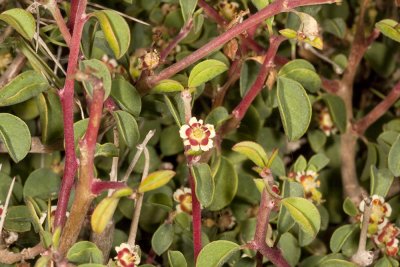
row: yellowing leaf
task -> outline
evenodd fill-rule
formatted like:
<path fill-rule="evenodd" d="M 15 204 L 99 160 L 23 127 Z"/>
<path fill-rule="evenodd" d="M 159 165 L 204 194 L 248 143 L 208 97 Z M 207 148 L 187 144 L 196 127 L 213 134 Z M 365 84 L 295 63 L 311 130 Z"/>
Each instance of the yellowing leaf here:
<path fill-rule="evenodd" d="M 175 172 L 174 171 L 166 170 L 160 170 L 162 171 L 157 171 L 150 174 L 142 181 L 138 189 L 139 192 L 142 193 L 159 188 L 169 182 L 175 174 Z"/>
<path fill-rule="evenodd" d="M 19 8 L 13 8 L 15 9 L 10 9 L 0 14 L 0 20 L 4 21 L 12 27 L 20 34 L 25 38 L 31 41 L 35 33 L 36 27 L 36 23 L 34 18 L 32 14 L 23 9 Z"/>
<path fill-rule="evenodd" d="M 179 92 L 184 90 L 184 87 L 177 81 L 169 79 L 168 79 L 160 81 L 157 85 L 156 85 L 152 88 L 151 93 L 162 93 Z"/>
<path fill-rule="evenodd" d="M 233 150 L 246 156 L 258 166 L 262 168 L 267 166 L 268 162 L 268 157 L 266 153 L 262 147 L 258 144 L 254 142 L 249 141 L 245 141 L 239 143 L 234 146 L 233 146 L 232 150 Z"/>

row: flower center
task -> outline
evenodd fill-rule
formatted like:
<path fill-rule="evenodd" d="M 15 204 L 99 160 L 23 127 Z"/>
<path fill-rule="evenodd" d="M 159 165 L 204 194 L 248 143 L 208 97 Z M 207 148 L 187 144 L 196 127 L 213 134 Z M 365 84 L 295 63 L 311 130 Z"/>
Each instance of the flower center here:
<path fill-rule="evenodd" d="M 192 211 L 192 198 L 191 194 L 185 194 L 181 201 L 181 206 L 182 210 L 188 213 L 191 213 Z"/>
<path fill-rule="evenodd" d="M 193 129 L 191 136 L 192 138 L 198 140 L 202 140 L 205 136 L 204 130 L 199 127 L 197 127 Z"/>

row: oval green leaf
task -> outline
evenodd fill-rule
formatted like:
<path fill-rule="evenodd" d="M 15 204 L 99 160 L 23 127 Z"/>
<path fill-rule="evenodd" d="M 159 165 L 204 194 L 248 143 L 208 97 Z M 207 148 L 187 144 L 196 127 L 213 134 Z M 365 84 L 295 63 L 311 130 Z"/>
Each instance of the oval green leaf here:
<path fill-rule="evenodd" d="M 173 251 L 169 250 L 168 253 L 168 260 L 171 267 L 187 267 L 187 263 L 185 258 L 183 254 L 179 251 Z"/>
<path fill-rule="evenodd" d="M 6 85 L 0 90 L 0 106 L 7 106 L 16 104 L 27 100 L 38 95 L 49 88 L 49 85 L 47 81 L 42 75 L 35 71 L 26 71 L 16 77 Z"/>
<path fill-rule="evenodd" d="M 400 135 L 399 135 L 391 147 L 389 151 L 388 160 L 388 166 L 390 170 L 393 174 L 395 176 L 400 176 Z"/>
<path fill-rule="evenodd" d="M 152 88 L 151 93 L 163 93 L 180 92 L 184 90 L 184 88 L 182 84 L 177 81 L 169 79 L 168 79 L 160 81 L 157 85 L 156 85 Z"/>
<path fill-rule="evenodd" d="M 232 150 L 237 152 L 246 156 L 258 166 L 262 168 L 266 167 L 268 163 L 268 157 L 264 149 L 258 144 L 254 142 L 250 141 L 243 141 L 233 146 Z"/>
<path fill-rule="evenodd" d="M 5 219 L 4 228 L 6 230 L 12 232 L 10 231 L 17 232 L 27 232 L 31 230 L 31 223 L 32 219 L 30 215 L 29 210 L 27 206 L 13 206 L 8 208 L 7 215 Z"/>
<path fill-rule="evenodd" d="M 195 191 L 196 195 L 203 207 L 207 207 L 212 203 L 214 196 L 215 187 L 214 186 L 214 182 L 209 165 L 204 163 L 194 165 L 191 170 L 195 181 L 196 186 L 196 190 Z"/>
<path fill-rule="evenodd" d="M 298 82 L 307 90 L 312 93 L 316 92 L 320 89 L 321 85 L 321 80 L 319 76 L 315 71 L 315 69 L 313 65 L 307 61 L 302 59 L 297 59 L 289 62 L 283 66 L 280 70 L 278 74 L 279 77 L 285 77 L 294 80 Z"/>
<path fill-rule="evenodd" d="M 338 96 L 327 94 L 323 95 L 323 99 L 328 107 L 330 114 L 335 125 L 339 130 L 343 134 L 346 130 L 347 125 L 346 110 L 345 105 L 343 100 Z"/>
<path fill-rule="evenodd" d="M 125 19 L 116 12 L 111 10 L 100 10 L 102 11 L 97 11 L 92 14 L 98 19 L 98 20 L 105 37 L 109 45 L 117 59 L 121 58 L 127 51 L 129 47 L 131 37 L 130 33 L 130 29 Z"/>
<path fill-rule="evenodd" d="M 125 111 L 119 110 L 121 111 L 115 111 L 113 114 L 115 119 L 117 123 L 117 127 L 119 134 L 120 138 L 122 138 L 127 146 L 132 149 L 134 148 L 138 141 L 140 136 L 139 135 L 139 131 L 137 123 L 135 119 L 132 115 Z"/>
<path fill-rule="evenodd" d="M 334 253 L 338 253 L 356 228 L 356 225 L 352 225 L 348 224 L 349 225 L 344 225 L 336 229 L 332 235 L 331 239 L 330 240 L 330 248 Z"/>
<path fill-rule="evenodd" d="M 320 228 L 321 222 L 320 214 L 318 210 L 313 203 L 306 199 L 298 197 L 290 197 L 282 200 L 281 202 L 285 207 L 290 214 L 294 221 L 299 225 L 300 229 L 308 235 L 315 237 L 318 232 Z"/>
<path fill-rule="evenodd" d="M 0 113 L 0 136 L 1 140 L 4 144 L 10 156 L 16 163 L 23 159 L 28 153 L 30 149 L 31 143 L 31 135 L 28 126 L 19 118 L 13 115 L 6 113 Z"/>
<path fill-rule="evenodd" d="M 92 230 L 96 233 L 102 233 L 112 218 L 117 207 L 119 202 L 119 198 L 111 197 L 106 197 L 97 205 L 91 217 L 91 222 Z"/>
<path fill-rule="evenodd" d="M 111 97 L 115 100 L 122 110 L 126 111 L 133 115 L 133 116 L 138 117 L 140 113 L 141 109 L 141 100 L 140 95 L 132 84 L 122 78 L 118 78 L 112 81 Z"/>
<path fill-rule="evenodd" d="M 34 18 L 32 14 L 25 10 L 20 8 L 13 8 L 15 9 L 11 9 L 7 10 L 0 14 L 0 20 L 4 21 L 12 27 L 20 34 L 25 38 L 31 41 L 34 36 L 36 29 L 36 23 Z"/>
<path fill-rule="evenodd" d="M 69 250 L 66 257 L 70 262 L 78 264 L 83 263 L 88 263 L 88 262 L 100 264 L 103 262 L 103 254 L 99 248 L 93 243 L 88 241 L 81 241 L 76 243 L 69 249 Z"/>
<path fill-rule="evenodd" d="M 400 32 L 399 23 L 393 20 L 389 19 L 385 19 L 376 23 L 375 26 L 386 36 L 398 42 L 400 42 Z"/>
<path fill-rule="evenodd" d="M 240 246 L 236 243 L 224 240 L 220 240 L 209 243 L 205 246 L 200 252 L 198 257 L 196 267 L 219 267 L 223 265 L 234 253 L 240 249 Z"/>
<path fill-rule="evenodd" d="M 356 216 L 358 214 L 358 210 L 356 206 L 349 197 L 346 197 L 346 198 L 343 203 L 343 209 L 346 214 L 352 217 Z"/>
<path fill-rule="evenodd" d="M 172 224 L 168 223 L 163 223 L 165 224 L 161 224 L 154 234 L 151 241 L 152 247 L 154 251 L 157 255 L 160 255 L 167 251 L 168 249 L 171 245 L 173 241 L 174 237 L 174 228 Z"/>
<path fill-rule="evenodd" d="M 23 193 L 25 198 L 30 197 L 35 198 L 39 198 L 47 201 L 49 199 L 56 199 L 58 194 L 61 183 L 61 177 L 55 173 L 50 169 L 45 168 L 41 168 L 32 172 L 28 177 L 24 185 Z"/>
<path fill-rule="evenodd" d="M 224 72 L 228 69 L 228 66 L 222 62 L 217 60 L 211 59 L 210 60 L 206 60 L 199 63 L 193 68 L 189 76 L 188 83 L 188 87 L 193 88 L 191 87 L 196 87 L 206 82 L 211 80 L 215 77 Z"/>
<path fill-rule="evenodd" d="M 80 70 L 85 73 L 88 72 L 92 75 L 94 76 L 102 81 L 105 94 L 104 99 L 105 99 L 109 96 L 111 89 L 112 84 L 110 71 L 109 70 L 107 66 L 102 61 L 95 59 L 91 59 L 89 60 L 85 60 L 80 62 Z M 84 80 L 83 83 L 85 89 L 91 97 L 93 94 L 93 86 L 92 81 L 88 80 Z"/>
<path fill-rule="evenodd" d="M 182 16 L 184 20 L 185 23 L 187 23 L 189 19 L 191 19 L 193 15 L 193 13 L 197 5 L 197 0 L 179 0 L 180 6 L 181 6 Z"/>
<path fill-rule="evenodd" d="M 175 174 L 175 172 L 170 170 L 160 170 L 162 171 L 157 171 L 150 174 L 142 181 L 138 189 L 139 192 L 142 193 L 159 188 L 169 182 Z"/>
<path fill-rule="evenodd" d="M 301 84 L 294 80 L 282 77 L 278 77 L 277 93 L 278 105 L 281 117 L 282 123 L 284 127 L 285 132 L 290 141 L 298 140 L 307 130 L 311 120 L 312 109 L 311 108 L 311 104 L 307 94 Z"/>
<path fill-rule="evenodd" d="M 383 197 L 387 197 L 386 196 L 393 182 L 394 178 L 394 176 L 390 170 L 385 168 L 379 169 L 376 168 L 374 164 L 371 167 L 371 173 L 370 194 L 373 195 L 378 195 Z"/>

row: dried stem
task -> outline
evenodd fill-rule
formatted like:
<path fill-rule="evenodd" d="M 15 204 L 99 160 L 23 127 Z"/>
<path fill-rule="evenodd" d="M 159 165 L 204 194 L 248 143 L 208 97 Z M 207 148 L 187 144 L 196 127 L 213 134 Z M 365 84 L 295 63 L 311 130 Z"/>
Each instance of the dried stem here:
<path fill-rule="evenodd" d="M 2 44 L 5 40 L 7 38 L 12 34 L 14 30 L 11 26 L 7 26 L 2 34 L 1 36 L 0 34 L 0 44 Z"/>
<path fill-rule="evenodd" d="M 21 70 L 24 66 L 26 62 L 26 57 L 21 53 L 19 53 L 14 59 L 7 69 L 3 74 L 0 79 L 0 90 L 9 82 L 20 73 Z"/>
<path fill-rule="evenodd" d="M 139 220 L 142 206 L 143 202 L 143 194 L 138 192 L 137 193 L 136 202 L 130 230 L 128 241 L 128 244 L 132 247 L 134 247 L 136 240 L 137 233 Z M 148 176 L 150 160 L 149 152 L 146 146 L 143 150 L 145 158 L 145 162 L 144 169 L 142 175 L 142 181 Z"/>
<path fill-rule="evenodd" d="M 15 176 L 12 180 L 12 181 L 9 188 L 2 212 L 0 219 L 0 240 L 2 240 L 2 236 L 3 228 L 5 222 L 6 214 L 7 216 L 7 211 L 12 194 L 13 188 L 14 188 L 15 180 Z"/>
<path fill-rule="evenodd" d="M 85 21 L 85 12 L 87 0 L 77 0 L 72 2 L 71 17 L 77 18 L 74 22 L 74 30 L 72 36 L 69 55 L 66 81 L 64 87 L 60 92 L 63 114 L 65 148 L 65 166 L 63 178 L 57 205 L 57 208 L 55 216 L 55 228 L 62 227 L 65 221 L 65 217 L 70 193 L 74 182 L 74 178 L 77 168 L 77 161 L 75 152 L 73 122 L 74 123 L 73 113 L 74 99 L 74 78 L 77 68 L 81 40 L 83 28 Z"/>
<path fill-rule="evenodd" d="M 47 249 L 40 243 L 35 246 L 31 248 L 28 248 L 24 249 L 19 253 L 15 253 L 5 249 L 0 250 L 0 263 L 7 264 L 14 264 L 20 262 L 24 260 L 28 260 L 33 259 L 37 256 L 44 252 Z"/>

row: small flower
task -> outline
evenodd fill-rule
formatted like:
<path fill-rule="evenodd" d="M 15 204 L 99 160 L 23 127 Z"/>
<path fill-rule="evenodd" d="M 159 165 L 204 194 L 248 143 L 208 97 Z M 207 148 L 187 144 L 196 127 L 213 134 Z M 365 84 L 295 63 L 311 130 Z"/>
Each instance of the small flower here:
<path fill-rule="evenodd" d="M 388 218 L 391 214 L 392 210 L 390 204 L 386 203 L 383 197 L 377 195 L 373 195 L 371 198 L 371 203 L 372 207 L 371 214 L 369 222 L 368 231 L 368 236 L 371 236 L 377 233 L 378 231 L 386 226 L 388 222 Z M 364 212 L 366 202 L 364 200 L 360 202 L 359 207 L 360 212 Z M 360 216 L 360 220 L 362 223 L 363 219 L 363 215 Z"/>
<path fill-rule="evenodd" d="M 189 125 L 186 124 L 181 127 L 179 132 L 181 137 L 184 141 L 184 146 L 190 146 L 191 150 L 196 151 L 202 150 L 203 151 L 207 151 L 213 147 L 213 141 L 211 138 L 215 137 L 215 130 L 213 125 L 207 124 L 203 125 L 203 120 L 198 120 L 193 116 L 189 121 Z"/>
<path fill-rule="evenodd" d="M 173 197 L 175 201 L 179 203 L 180 204 L 176 205 L 176 209 L 178 213 L 185 212 L 189 214 L 192 214 L 192 193 L 190 188 L 185 187 L 182 189 L 178 189 L 174 192 Z"/>
<path fill-rule="evenodd" d="M 392 242 L 400 233 L 400 229 L 397 227 L 392 223 L 389 223 L 384 227 L 378 231 L 377 235 L 375 235 L 373 239 L 374 239 L 375 243 L 379 245 L 382 244 L 387 244 Z"/>
<path fill-rule="evenodd" d="M 319 128 L 328 136 L 337 132 L 337 128 L 335 126 L 333 122 L 330 114 L 327 108 L 323 108 L 320 112 L 319 116 L 318 117 L 319 124 Z"/>
<path fill-rule="evenodd" d="M 121 245 L 116 247 L 115 249 L 118 255 L 114 258 L 117 262 L 117 266 L 124 267 L 137 267 L 140 262 L 140 249 L 138 245 L 136 245 L 133 247 L 126 243 L 122 243 Z"/>
<path fill-rule="evenodd" d="M 305 193 L 305 197 L 310 200 L 316 202 L 314 203 L 320 204 L 322 201 L 322 196 L 321 192 L 316 189 L 320 187 L 320 181 L 316 179 L 318 178 L 318 174 L 314 171 L 309 170 L 305 172 L 304 171 L 296 173 L 295 180 L 298 182 L 302 184 Z"/>
<path fill-rule="evenodd" d="M 143 62 L 144 65 L 147 69 L 152 70 L 156 68 L 159 65 L 160 57 L 157 50 L 153 50 L 149 52 L 148 52 L 144 55 Z"/>
<path fill-rule="evenodd" d="M 225 209 L 227 210 L 222 211 L 219 217 L 218 216 L 217 225 L 218 227 L 221 232 L 232 229 L 235 225 L 236 223 L 236 219 L 231 210 L 229 209 Z"/>
<path fill-rule="evenodd" d="M 385 253 L 389 256 L 396 256 L 399 250 L 399 240 L 397 239 L 393 239 L 392 241 L 386 244 L 386 246 Z"/>

